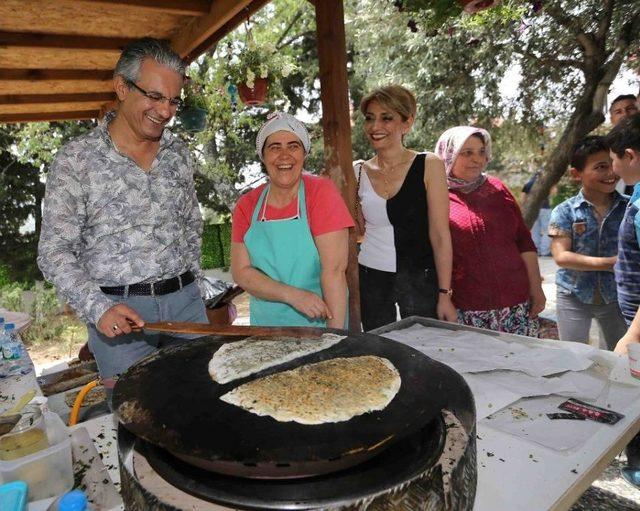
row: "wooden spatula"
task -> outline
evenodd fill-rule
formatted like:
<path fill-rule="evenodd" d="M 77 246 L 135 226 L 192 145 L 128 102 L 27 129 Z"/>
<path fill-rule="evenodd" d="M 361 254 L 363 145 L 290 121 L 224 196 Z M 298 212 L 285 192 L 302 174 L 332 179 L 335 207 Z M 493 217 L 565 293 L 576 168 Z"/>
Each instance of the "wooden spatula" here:
<path fill-rule="evenodd" d="M 269 327 L 229 325 L 213 325 L 204 323 L 182 322 L 174 322 L 169 321 L 165 322 L 145 323 L 143 329 L 147 331 L 166 332 L 209 335 L 232 336 L 277 336 L 300 337 L 319 337 L 326 331 L 322 328 L 304 327 Z M 139 331 L 140 328 L 135 327 L 134 330 Z"/>

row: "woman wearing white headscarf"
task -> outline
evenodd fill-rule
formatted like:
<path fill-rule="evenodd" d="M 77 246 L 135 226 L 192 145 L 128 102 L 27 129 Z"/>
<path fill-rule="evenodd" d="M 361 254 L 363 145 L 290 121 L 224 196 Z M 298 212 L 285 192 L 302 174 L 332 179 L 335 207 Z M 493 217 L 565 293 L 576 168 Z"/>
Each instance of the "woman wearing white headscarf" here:
<path fill-rule="evenodd" d="M 271 115 L 259 131 L 256 142 L 256 149 L 269 177 L 268 182 L 240 197 L 233 214 L 231 260 L 231 269 L 235 281 L 251 294 L 250 311 L 250 324 L 255 325 L 282 326 L 323 326 L 344 328 L 347 311 L 347 296 L 346 271 L 348 252 L 348 230 L 354 223 L 338 190 L 330 179 L 316 176 L 303 172 L 303 165 L 310 148 L 309 135 L 304 125 L 289 114 L 277 112 Z"/>
<path fill-rule="evenodd" d="M 450 225 L 453 249 L 453 262 L 452 283 L 454 304 L 458 310 L 458 320 L 465 325 L 537 337 L 538 329 L 537 315 L 545 308 L 545 297 L 542 289 L 536 249 L 529 230 L 524 223 L 519 207 L 513 196 L 502 182 L 484 172 L 491 157 L 491 139 L 489 133 L 480 127 L 460 126 L 446 130 L 437 142 L 436 153 L 445 163 L 450 201 Z"/>

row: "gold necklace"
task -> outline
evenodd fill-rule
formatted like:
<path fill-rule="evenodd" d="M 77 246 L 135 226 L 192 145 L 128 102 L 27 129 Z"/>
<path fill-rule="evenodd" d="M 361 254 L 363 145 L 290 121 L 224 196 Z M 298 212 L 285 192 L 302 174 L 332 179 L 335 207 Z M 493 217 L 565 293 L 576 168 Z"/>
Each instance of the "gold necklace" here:
<path fill-rule="evenodd" d="M 395 164 L 388 167 L 383 166 L 380 161 L 378 155 L 376 155 L 376 163 L 383 181 L 384 193 L 385 199 L 388 199 L 390 194 L 389 191 L 389 178 L 396 168 L 408 162 L 414 157 L 412 153 L 411 156 L 402 160 Z"/>

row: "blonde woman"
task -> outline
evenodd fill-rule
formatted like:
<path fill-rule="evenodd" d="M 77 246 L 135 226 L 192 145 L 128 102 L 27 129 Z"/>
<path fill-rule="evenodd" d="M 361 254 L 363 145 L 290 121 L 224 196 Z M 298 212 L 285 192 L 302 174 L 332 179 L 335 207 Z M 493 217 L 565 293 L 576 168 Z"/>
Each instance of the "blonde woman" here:
<path fill-rule="evenodd" d="M 416 99 L 410 91 L 398 85 L 390 85 L 372 91 L 361 100 L 360 109 L 365 118 L 364 130 L 375 153 L 375 157 L 354 166 L 358 183 L 358 224 L 364 232 L 359 257 L 359 267 L 362 323 L 365 332 L 396 320 L 396 303 L 402 317 L 414 315 L 456 321 L 456 311 L 452 301 L 451 281 L 452 253 L 449 220 L 448 194 L 443 163 L 433 153 L 419 153 L 404 146 L 404 136 L 411 130 L 416 113 Z"/>

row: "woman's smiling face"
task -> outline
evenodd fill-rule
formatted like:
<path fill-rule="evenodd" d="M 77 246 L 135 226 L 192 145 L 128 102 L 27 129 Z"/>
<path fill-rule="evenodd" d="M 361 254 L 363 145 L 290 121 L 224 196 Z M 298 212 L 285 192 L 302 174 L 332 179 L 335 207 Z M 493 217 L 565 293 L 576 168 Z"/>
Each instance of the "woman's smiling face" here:
<path fill-rule="evenodd" d="M 413 123 L 413 118 L 403 120 L 399 113 L 382 105 L 377 100 L 372 100 L 368 105 L 366 109 L 364 125 L 364 130 L 372 147 L 376 150 L 394 146 L 398 144 L 402 145 L 402 137 L 409 132 Z"/>
<path fill-rule="evenodd" d="M 484 170 L 488 162 L 484 140 L 480 136 L 472 135 L 464 143 L 458 154 L 451 170 L 452 175 L 457 178 L 469 182 L 475 180 Z"/>
<path fill-rule="evenodd" d="M 289 188 L 298 184 L 302 171 L 305 158 L 305 153 L 303 145 L 299 138 L 294 133 L 287 131 L 278 131 L 269 136 L 265 142 L 263 152 L 263 160 L 272 185 L 281 188 Z"/>

